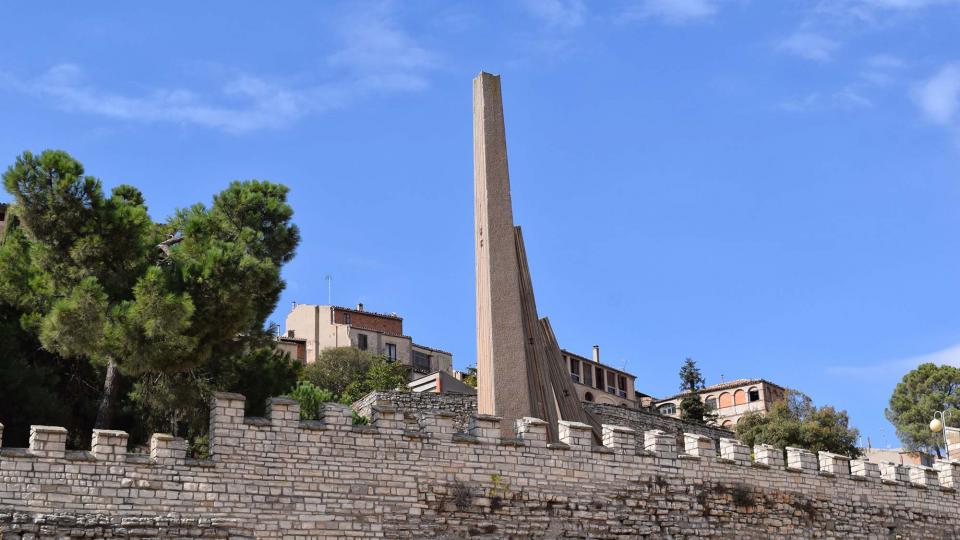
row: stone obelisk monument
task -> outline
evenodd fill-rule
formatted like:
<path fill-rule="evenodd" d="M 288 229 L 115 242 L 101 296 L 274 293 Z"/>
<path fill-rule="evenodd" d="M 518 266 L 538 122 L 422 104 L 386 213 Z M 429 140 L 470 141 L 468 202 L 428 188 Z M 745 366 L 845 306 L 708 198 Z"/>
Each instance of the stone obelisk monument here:
<path fill-rule="evenodd" d="M 516 419 L 530 415 L 531 407 L 525 356 L 525 339 L 522 318 L 518 263 L 516 250 L 500 80 L 499 76 L 481 72 L 473 81 L 474 177 L 475 199 L 475 245 L 476 253 L 478 413 L 501 416 L 505 432 L 512 428 Z"/>
<path fill-rule="evenodd" d="M 474 81 L 474 151 L 477 326 L 478 413 L 501 416 L 501 428 L 505 435 L 513 435 L 517 418 L 536 417 L 547 421 L 549 440 L 558 441 L 558 419 L 586 423 L 593 429 L 595 440 L 600 443 L 600 424 L 581 406 L 549 321 L 538 316 L 521 230 L 513 222 L 500 77 L 482 72 Z"/>

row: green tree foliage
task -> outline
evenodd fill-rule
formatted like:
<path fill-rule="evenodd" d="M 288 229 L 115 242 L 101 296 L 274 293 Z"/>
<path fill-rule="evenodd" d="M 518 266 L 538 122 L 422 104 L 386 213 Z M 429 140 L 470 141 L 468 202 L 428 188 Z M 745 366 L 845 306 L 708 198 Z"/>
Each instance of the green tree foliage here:
<path fill-rule="evenodd" d="M 391 361 L 384 357 L 376 356 L 359 379 L 349 384 L 340 397 L 341 403 L 350 404 L 373 391 L 383 391 L 401 389 L 405 389 L 405 385 L 408 381 L 408 368 L 396 361 Z"/>
<path fill-rule="evenodd" d="M 129 395 L 138 411 L 157 424 L 176 427 L 194 413 L 212 389 L 229 389 L 249 385 L 246 391 L 288 389 L 297 375 L 260 351 L 269 344 L 264 325 L 284 286 L 279 269 L 292 258 L 299 238 L 284 186 L 260 181 L 234 182 L 216 197 L 209 208 L 199 204 L 177 212 L 167 223 L 155 224 L 149 217 L 142 194 L 132 186 L 119 186 L 106 196 L 98 179 L 85 175 L 82 165 L 63 151 L 46 151 L 38 155 L 26 152 L 3 175 L 4 186 L 16 201 L 10 212 L 14 219 L 0 248 L 0 300 L 18 312 L 20 327 L 36 338 L 45 350 L 60 357 L 88 361 L 102 373 L 103 382 L 95 426 L 110 427 L 117 388 L 131 387 L 122 378 L 135 380 Z"/>
<path fill-rule="evenodd" d="M 309 381 L 317 387 L 328 390 L 336 396 L 343 394 L 349 385 L 361 380 L 373 361 L 373 356 L 365 351 L 350 347 L 325 348 L 318 356 L 315 362 L 307 365 L 303 370 L 301 378 Z"/>
<path fill-rule="evenodd" d="M 349 404 L 371 392 L 404 388 L 408 378 L 408 368 L 398 362 L 390 360 L 382 356 L 373 356 L 364 351 L 349 347 L 327 348 L 318 355 L 317 361 L 306 366 L 301 375 L 302 379 L 308 381 L 317 387 L 328 391 L 341 403 Z"/>
<path fill-rule="evenodd" d="M 813 451 L 827 451 L 857 458 L 861 454 L 856 445 L 859 431 L 849 426 L 849 419 L 846 411 L 838 411 L 830 406 L 816 407 L 808 396 L 796 391 L 789 391 L 787 399 L 775 403 L 765 416 L 755 411 L 745 414 L 736 425 L 736 435 L 739 440 L 751 447 L 757 444 L 768 444 L 781 448 L 788 446 L 804 448 Z"/>
<path fill-rule="evenodd" d="M 317 387 L 312 383 L 302 379 L 297 385 L 288 395 L 298 401 L 300 408 L 300 418 L 303 420 L 317 420 L 320 416 L 322 409 L 324 403 L 334 402 L 334 394 L 328 390 Z"/>
<path fill-rule="evenodd" d="M 905 374 L 892 393 L 885 416 L 895 426 L 898 437 L 906 448 L 935 454 L 939 457 L 943 448 L 943 433 L 932 433 L 929 426 L 935 411 L 951 411 L 947 415 L 947 424 L 953 427 L 960 426 L 960 369 L 952 366 L 925 363 Z"/>
<path fill-rule="evenodd" d="M 681 381 L 680 390 L 690 394 L 681 399 L 679 406 L 681 419 L 705 425 L 715 419 L 715 414 L 708 410 L 697 393 L 705 387 L 705 380 L 693 359 L 687 358 L 684 362 L 679 373 Z"/>
<path fill-rule="evenodd" d="M 464 374 L 463 379 L 463 383 L 474 388 L 477 388 L 478 382 L 477 377 L 478 375 L 476 366 L 469 366 Z"/>
<path fill-rule="evenodd" d="M 82 433 L 87 437 L 95 415 L 98 390 L 96 372 L 90 364 L 65 360 L 43 349 L 34 335 L 21 329 L 19 312 L 10 306 L 0 303 L 0 418 L 4 425 L 3 441 L 6 446 L 27 447 L 31 424 L 59 425 L 69 428 L 72 437 L 67 443 L 72 449 L 83 446 L 89 441 L 76 435 Z"/>

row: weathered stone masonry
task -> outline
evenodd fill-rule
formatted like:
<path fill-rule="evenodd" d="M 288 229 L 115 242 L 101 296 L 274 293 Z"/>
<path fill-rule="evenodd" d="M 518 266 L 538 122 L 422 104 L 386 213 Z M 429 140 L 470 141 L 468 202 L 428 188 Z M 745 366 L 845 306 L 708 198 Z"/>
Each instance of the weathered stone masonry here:
<path fill-rule="evenodd" d="M 135 537 L 184 536 L 251 538 L 636 538 L 733 537 L 960 538 L 960 508 L 955 486 L 960 485 L 960 464 L 940 462 L 935 469 L 873 463 L 788 448 L 786 469 L 781 449 L 756 447 L 752 462 L 749 448 L 729 439 L 720 441 L 721 456 L 716 456 L 714 440 L 690 433 L 679 453 L 673 436 L 656 430 L 645 432 L 641 449 L 632 429 L 606 425 L 603 430 L 603 446 L 593 446 L 588 425 L 561 422 L 562 444 L 547 445 L 545 423 L 536 419 L 519 419 L 517 439 L 502 439 L 497 417 L 473 416 L 468 433 L 456 433 L 449 412 L 424 416 L 422 430 L 408 430 L 400 414 L 384 402 L 374 405 L 372 426 L 353 426 L 348 408 L 329 404 L 322 422 L 301 422 L 296 401 L 273 398 L 268 419 L 243 418 L 243 396 L 218 394 L 211 410 L 211 460 L 186 460 L 183 441 L 164 435 L 153 435 L 150 455 L 126 454 L 126 433 L 96 430 L 91 452 L 65 452 L 63 429 L 34 426 L 29 449 L 0 451 L 0 527 L 5 537 L 56 538 L 82 535 Z"/>

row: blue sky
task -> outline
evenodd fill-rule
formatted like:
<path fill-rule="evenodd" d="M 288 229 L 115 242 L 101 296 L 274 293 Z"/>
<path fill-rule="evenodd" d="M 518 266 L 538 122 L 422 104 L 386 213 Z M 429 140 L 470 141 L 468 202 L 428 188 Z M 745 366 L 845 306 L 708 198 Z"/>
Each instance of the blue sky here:
<path fill-rule="evenodd" d="M 531 0 L 512 2 L 347 2 L 343 3 L 167 2 L 163 11 L 140 3 L 2 3 L 6 47 L 0 48 L 0 154 L 8 165 L 24 149 L 65 148 L 109 187 L 126 181 L 142 188 L 156 220 L 211 196 L 233 179 L 263 178 L 288 184 L 304 242 L 284 274 L 289 284 L 273 320 L 282 321 L 291 302 L 325 303 L 327 273 L 333 276 L 333 302 L 401 313 L 416 341 L 453 351 L 458 368 L 474 361 L 471 80 L 481 69 L 503 75 L 516 222 L 523 225 L 540 311 L 551 318 L 563 347 L 585 354 L 600 343 L 604 360 L 638 374 L 637 389 L 657 396 L 675 393 L 681 360 L 694 357 L 710 382 L 760 376 L 809 393 L 817 403 L 843 407 L 876 447 L 897 443 L 882 410 L 901 375 L 923 359 L 960 364 L 960 44 L 960 2 L 953 0 L 752 1 L 748 0 Z"/>

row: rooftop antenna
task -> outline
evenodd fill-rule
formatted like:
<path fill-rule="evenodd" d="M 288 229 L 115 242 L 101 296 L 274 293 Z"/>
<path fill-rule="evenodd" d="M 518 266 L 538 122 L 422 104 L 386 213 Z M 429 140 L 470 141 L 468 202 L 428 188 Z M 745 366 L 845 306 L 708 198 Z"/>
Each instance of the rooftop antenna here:
<path fill-rule="evenodd" d="M 328 290 L 328 305 L 332 305 L 332 277 L 329 273 L 325 277 L 326 282 L 327 280 Z"/>
<path fill-rule="evenodd" d="M 721 372 L 720 377 L 720 383 L 723 384 L 724 382 L 724 376 Z"/>

